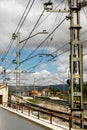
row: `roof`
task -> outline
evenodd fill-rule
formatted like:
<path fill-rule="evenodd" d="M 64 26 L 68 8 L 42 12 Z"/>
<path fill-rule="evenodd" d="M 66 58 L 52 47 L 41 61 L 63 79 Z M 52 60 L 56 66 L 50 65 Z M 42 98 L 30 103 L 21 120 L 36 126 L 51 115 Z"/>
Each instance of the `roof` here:
<path fill-rule="evenodd" d="M 7 88 L 8 87 L 7 84 L 8 83 L 1 85 L 0 84 L 0 89 Z"/>
<path fill-rule="evenodd" d="M 45 88 L 45 89 L 42 90 L 44 91 L 49 91 L 49 88 Z"/>
<path fill-rule="evenodd" d="M 35 94 L 39 94 L 40 92 L 36 90 L 32 90 L 32 92 L 30 93 Z"/>

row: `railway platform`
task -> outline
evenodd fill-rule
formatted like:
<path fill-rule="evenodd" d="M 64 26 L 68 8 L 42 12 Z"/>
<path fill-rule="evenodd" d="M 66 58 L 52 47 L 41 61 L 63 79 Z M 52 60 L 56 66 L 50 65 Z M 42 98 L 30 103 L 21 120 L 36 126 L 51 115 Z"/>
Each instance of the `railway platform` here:
<path fill-rule="evenodd" d="M 65 127 L 65 126 L 55 123 L 50 124 L 48 120 L 42 119 L 38 119 L 36 116 L 32 115 L 30 116 L 26 114 L 28 113 L 25 112 L 21 113 L 21 111 L 17 111 L 14 109 L 7 107 L 3 107 L 5 106 L 0 105 L 0 107 L 6 111 L 11 112 L 9 113 L 13 113 L 12 114 L 24 119 L 30 121 L 28 122 L 33 122 L 33 123 L 38 125 L 36 126 L 39 126 L 43 128 L 43 130 L 69 130 L 69 127 Z M 24 129 L 26 130 L 26 128 Z M 73 128 L 72 130 L 74 130 Z M 30 128 L 30 130 L 31 130 L 31 129 Z"/>

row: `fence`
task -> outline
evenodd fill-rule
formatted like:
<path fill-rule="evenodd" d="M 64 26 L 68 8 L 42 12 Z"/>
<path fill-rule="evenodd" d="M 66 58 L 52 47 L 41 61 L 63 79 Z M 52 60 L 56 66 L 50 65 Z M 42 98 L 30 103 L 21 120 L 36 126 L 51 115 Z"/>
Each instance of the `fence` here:
<path fill-rule="evenodd" d="M 69 130 L 71 130 L 71 126 L 72 128 L 71 124 L 71 120 L 74 119 L 75 119 L 77 125 L 80 126 L 80 121 L 82 121 L 81 118 L 77 117 L 71 117 L 70 113 L 66 113 L 53 110 L 51 110 L 46 108 L 38 107 L 40 106 L 37 107 L 30 105 L 15 103 L 9 102 L 7 103 L 3 103 L 4 108 L 5 107 L 8 107 L 17 111 L 25 114 L 25 113 L 29 116 L 33 115 L 36 116 L 40 121 L 41 118 L 44 119 L 48 120 L 50 124 L 53 124 L 53 117 L 60 119 L 64 120 L 63 121 L 68 123 Z M 87 118 L 84 118 L 83 120 L 85 124 L 87 124 Z M 86 127 L 87 129 L 87 125 L 84 125 Z"/>

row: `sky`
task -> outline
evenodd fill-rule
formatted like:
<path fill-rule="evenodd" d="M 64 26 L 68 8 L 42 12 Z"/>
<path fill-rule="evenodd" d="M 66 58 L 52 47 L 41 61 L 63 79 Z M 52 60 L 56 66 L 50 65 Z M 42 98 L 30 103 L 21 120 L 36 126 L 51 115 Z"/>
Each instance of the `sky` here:
<path fill-rule="evenodd" d="M 33 37 L 26 42 L 22 42 L 19 46 L 20 50 L 20 64 L 21 62 L 19 69 L 20 67 L 20 83 L 24 85 L 33 85 L 31 84 L 40 85 L 46 85 L 55 84 L 66 83 L 66 82 L 69 77 L 69 60 L 70 48 L 69 44 L 70 38 L 70 31 L 69 29 L 70 25 L 70 21 L 68 20 L 64 20 L 68 14 L 66 13 L 61 13 L 55 12 L 51 13 L 46 11 L 42 11 L 44 10 L 44 8 L 43 4 L 49 0 L 25 0 L 27 1 L 21 0 L 0 0 L 0 73 L 1 71 L 0 78 L 0 83 L 2 83 L 3 73 L 4 68 L 6 68 L 6 77 L 10 79 L 7 84 L 15 84 L 16 82 L 16 73 L 15 75 L 16 69 L 16 64 L 13 64 L 13 61 L 16 61 L 17 52 L 17 37 L 13 42 L 12 39 L 12 34 L 15 33 L 20 32 L 20 38 L 19 40 L 21 41 L 29 37 Z M 84 7 L 81 11 L 81 20 L 80 18 L 82 28 L 81 31 L 81 41 L 84 41 L 87 39 L 87 28 L 86 30 L 87 24 L 87 7 Z M 85 81 L 87 81 L 86 76 L 87 78 L 87 54 L 86 56 L 87 50 L 87 46 L 86 42 L 84 42 L 83 47 L 83 79 Z M 62 0 L 58 1 L 56 0 L 52 0 L 53 4 L 53 9 L 59 10 L 60 9 L 68 9 L 68 0 Z M 26 12 L 24 16 L 26 18 L 22 19 L 20 25 L 19 22 L 23 15 L 25 8 Z M 29 4 L 28 8 L 26 10 L 27 4 Z M 44 33 L 43 30 L 45 31 L 45 29 L 47 33 Z M 28 60 L 24 60 L 27 59 L 28 57 Z"/>

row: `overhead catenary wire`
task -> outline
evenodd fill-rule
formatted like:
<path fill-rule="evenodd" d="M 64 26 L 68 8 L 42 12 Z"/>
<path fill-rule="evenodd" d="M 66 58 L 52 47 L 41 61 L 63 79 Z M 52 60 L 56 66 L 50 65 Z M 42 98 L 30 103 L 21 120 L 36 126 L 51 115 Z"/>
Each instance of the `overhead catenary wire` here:
<path fill-rule="evenodd" d="M 61 17 L 59 21 L 58 24 L 61 20 Z M 63 15 L 63 14 L 62 13 L 62 15 Z"/>
<path fill-rule="evenodd" d="M 87 20 L 87 14 L 85 10 L 85 8 L 82 8 L 86 18 Z M 86 33 L 87 33 L 87 30 L 85 30 L 85 31 L 80 34 L 83 35 Z"/>
<path fill-rule="evenodd" d="M 52 12 L 44 19 L 44 20 L 40 22 L 41 23 L 37 25 L 36 28 L 44 22 Z M 56 7 L 55 9 L 61 4 L 64 0 L 62 0 Z M 26 40 L 30 38 L 28 36 L 28 38 Z M 57 18 L 56 17 L 56 19 L 57 19 Z M 59 19 L 59 21 L 60 21 L 60 20 Z M 31 37 L 31 36 L 30 35 L 30 37 Z"/>
<path fill-rule="evenodd" d="M 33 70 L 31 69 L 38 67 L 39 65 L 42 61 L 41 59 L 40 62 L 39 62 L 35 65 L 31 67 L 30 67 L 26 70 L 31 70 L 29 69 Z M 63 52 L 57 55 L 55 58 L 60 56 L 67 52 L 68 51 L 70 51 L 68 49 Z M 84 44 L 87 40 L 86 40 L 84 41 L 83 42 Z M 50 61 L 45 61 L 47 62 L 43 62 L 46 63 Z M 86 54 L 83 54 L 84 57 Z M 65 63 L 65 62 L 64 61 L 64 63 Z M 62 64 L 63 64 L 63 63 L 62 62 Z"/>
<path fill-rule="evenodd" d="M 55 53 L 59 52 L 57 51 L 61 49 L 58 49 L 57 48 L 56 52 L 53 53 Z M 37 63 L 35 67 L 38 66 Z M 62 52 L 61 56 L 63 54 Z M 85 34 L 85 33 L 84 32 L 84 34 Z M 57 54 L 57 56 L 58 56 L 58 55 Z"/>
<path fill-rule="evenodd" d="M 60 56 L 69 51 L 69 48 L 66 49 L 66 50 L 58 54 L 53 58 L 51 58 L 51 59 L 44 62 L 42 63 L 47 63 L 52 61 L 56 58 Z M 60 50 L 61 49 L 68 44 L 70 43 L 66 43 L 65 45 L 58 49 Z M 87 40 L 83 41 L 82 42 L 83 45 L 86 41 L 87 43 Z M 87 53 L 83 54 L 83 56 L 87 55 L 85 54 Z M 36 66 L 35 66 L 33 67 L 38 67 Z M 52 52 L 51 54 L 53 54 Z M 58 50 L 57 49 L 57 51 L 58 51 Z M 64 61 L 64 63 L 65 63 L 65 62 Z M 38 65 L 39 65 L 39 64 L 38 63 Z M 32 67 L 31 66 L 31 68 L 32 68 Z"/>
<path fill-rule="evenodd" d="M 55 32 L 56 29 L 54 29 L 54 31 L 42 42 L 32 53 L 28 56 L 32 56 L 30 55 L 34 54 L 35 51 L 47 40 L 53 33 L 54 32 Z M 27 59 L 26 57 L 25 62 Z M 66 19 L 66 18 L 65 17 L 65 19 Z M 59 25 L 60 27 L 60 24 Z"/>
<path fill-rule="evenodd" d="M 63 2 L 65 0 L 61 1 Z"/>
<path fill-rule="evenodd" d="M 39 23 L 37 27 L 43 23 L 52 13 L 53 12 L 49 12 L 49 14 Z M 62 3 L 63 5 L 64 0 L 62 0 L 62 2 L 61 0 L 59 4 L 58 2 L 58 5 L 53 9 L 57 9 Z M 55 35 L 55 31 L 52 36 L 51 35 L 51 39 L 49 36 L 50 41 L 46 41 L 48 42 L 46 43 L 49 44 L 49 42 L 51 43 L 54 35 Z M 52 28 L 56 27 L 54 26 L 57 20 L 58 16 L 59 13 L 58 13 L 56 18 L 55 19 L 54 23 L 52 27 Z M 61 17 L 58 21 L 58 25 L 60 23 L 62 16 Z"/>
<path fill-rule="evenodd" d="M 22 26 L 28 15 L 35 1 L 36 0 L 33 0 L 31 4 L 31 5 L 26 13 L 24 18 L 21 23 L 19 29 L 16 31 L 19 32 Z M 29 0 L 27 7 L 28 5 L 29 7 L 30 2 Z M 26 8 L 26 10 L 27 10 L 27 9 Z"/>
<path fill-rule="evenodd" d="M 43 25 L 43 22 L 53 13 L 51 12 L 40 22 L 37 26 L 37 27 L 41 25 L 42 23 Z M 64 0 L 60 1 L 60 3 L 53 9 L 57 9 L 60 5 L 61 4 L 62 4 Z"/>
<path fill-rule="evenodd" d="M 27 16 L 28 16 L 28 14 L 30 11 L 35 1 L 35 0 L 33 0 L 32 4 L 31 5 L 30 8 L 29 7 L 31 0 L 29 0 L 27 5 L 23 13 L 23 15 L 21 17 L 18 24 L 15 30 L 14 33 L 17 33 L 18 31 L 20 31 L 21 28 L 24 22 L 25 21 Z M 6 48 L 6 51 L 4 52 L 5 55 L 1 57 L 4 59 L 6 58 L 12 46 L 14 40 L 12 39 L 10 40 L 10 43 L 9 42 L 8 49 Z M 29 9 L 28 8 L 29 8 Z"/>
<path fill-rule="evenodd" d="M 32 69 L 37 67 L 42 63 L 48 63 L 54 60 L 55 59 L 46 60 L 48 61 L 43 62 L 42 58 L 37 64 L 31 67 L 27 68 L 27 70 L 31 70 L 29 69 L 34 70 Z M 60 53 L 55 56 L 55 58 L 59 57 L 65 53 L 69 51 L 69 49 L 65 50 L 65 51 Z M 84 53 L 83 56 L 87 55 L 87 53 Z M 65 60 L 64 63 L 61 63 L 62 65 L 65 64 Z"/>
<path fill-rule="evenodd" d="M 30 10 L 30 9 L 32 6 L 29 8 L 29 10 L 28 8 L 29 4 L 30 4 L 31 0 L 29 0 L 25 9 L 22 15 L 16 28 L 14 32 L 14 33 L 19 32 L 20 29 L 23 24 L 25 19 L 26 19 L 26 17 L 28 14 Z M 24 17 L 25 13 L 26 15 L 24 19 Z M 27 8 L 28 10 L 28 12 L 27 10 Z M 26 14 L 26 10 L 27 12 Z"/>
<path fill-rule="evenodd" d="M 60 14 L 58 13 L 56 18 L 55 19 L 54 23 L 52 28 L 53 28 L 57 20 L 58 17 L 58 23 L 59 24 L 60 23 L 63 16 L 63 12 L 61 15 L 60 19 L 59 20 L 58 15 Z M 51 37 L 50 39 L 51 39 L 50 41 L 51 43 L 55 34 L 55 32 L 54 32 Z M 62 4 L 64 0 L 61 2 Z M 56 8 L 55 7 L 55 9 L 56 9 Z"/>
<path fill-rule="evenodd" d="M 41 44 L 39 44 L 39 45 L 27 58 L 22 61 L 21 61 L 19 66 L 26 61 L 32 58 L 33 57 L 29 57 L 32 56 L 39 47 L 43 44 L 44 44 L 45 41 L 54 33 L 57 29 L 66 19 L 66 16 L 54 29 L 46 38 L 46 39 L 41 42 Z M 18 67 L 17 65 L 16 67 Z M 15 69 L 16 69 L 16 68 L 15 67 Z"/>
<path fill-rule="evenodd" d="M 28 40 L 35 29 L 42 16 L 44 12 L 44 9 L 41 14 L 33 28 L 28 37 L 25 41 L 25 42 L 20 50 L 20 53 L 22 51 Z"/>
<path fill-rule="evenodd" d="M 45 39 L 45 40 L 42 41 L 34 51 L 32 51 L 32 53 L 27 56 L 27 58 L 22 61 L 21 60 L 21 64 L 29 59 L 31 55 L 33 55 L 40 46 L 54 33 L 52 32 L 55 32 L 60 25 L 67 19 L 65 18 L 60 22 L 61 23 L 57 25 L 54 29 Z"/>
<path fill-rule="evenodd" d="M 67 42 L 69 43 L 66 43 L 61 47 L 52 53 L 51 54 L 53 55 L 63 48 L 71 42 Z M 58 57 L 67 52 L 68 51 L 70 50 L 68 49 L 63 52 L 57 55 L 56 55 L 54 59 Z M 84 44 L 87 40 L 85 40 L 81 42 Z M 49 60 L 52 61 L 53 59 Z M 30 59 L 31 59 L 31 58 L 30 57 Z M 48 60 L 48 62 L 49 62 L 49 61 Z M 35 63 L 36 63 L 36 62 L 35 61 Z M 46 61 L 46 63 L 47 63 L 47 62 Z M 35 65 L 35 67 L 36 67 L 36 66 Z M 31 68 L 32 68 L 32 67 L 31 66 Z"/>
<path fill-rule="evenodd" d="M 27 39 L 26 38 L 25 42 L 20 50 L 20 54 L 26 44 L 28 40 L 31 36 L 31 35 L 35 29 L 38 23 L 42 16 L 44 12 L 44 9 L 41 14 L 36 23 L 29 35 Z M 11 64 L 10 63 L 10 65 L 11 65 Z"/>

